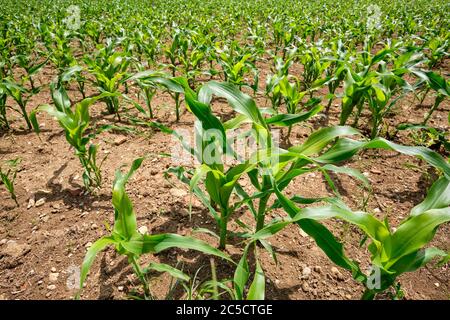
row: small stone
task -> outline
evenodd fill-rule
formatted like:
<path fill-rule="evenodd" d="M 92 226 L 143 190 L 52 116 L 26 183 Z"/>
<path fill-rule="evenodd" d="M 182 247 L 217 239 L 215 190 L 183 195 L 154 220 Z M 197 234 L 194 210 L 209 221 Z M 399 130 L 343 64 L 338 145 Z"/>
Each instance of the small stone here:
<path fill-rule="evenodd" d="M 280 280 L 278 279 L 277 279 L 273 282 L 277 285 L 281 284 L 280 283 Z"/>
<path fill-rule="evenodd" d="M 49 282 L 56 282 L 58 281 L 59 273 L 53 272 L 52 271 L 49 275 Z"/>
<path fill-rule="evenodd" d="M 50 285 L 48 285 L 47 288 L 49 290 L 55 290 L 56 289 L 56 285 L 52 284 Z"/>
<path fill-rule="evenodd" d="M 171 188 L 169 191 L 172 196 L 180 198 L 185 197 L 188 193 L 184 190 L 176 188 Z"/>
<path fill-rule="evenodd" d="M 45 204 L 46 202 L 46 198 L 42 198 L 38 200 L 37 200 L 35 204 L 35 207 L 39 207 Z"/>
<path fill-rule="evenodd" d="M 43 283 L 42 279 L 41 281 L 40 279 L 37 283 L 38 285 L 42 285 Z"/>
<path fill-rule="evenodd" d="M 30 251 L 31 251 L 31 247 L 27 244 L 20 244 L 13 240 L 9 240 L 8 242 L 7 240 L 6 247 L 2 250 L 0 252 L 0 256 L 5 255 L 10 256 L 14 258 L 18 258 L 25 255 Z"/>
<path fill-rule="evenodd" d="M 351 300 L 352 300 L 352 296 L 350 294 L 346 294 L 345 297 L 346 299 Z"/>
<path fill-rule="evenodd" d="M 374 208 L 373 211 L 375 213 L 380 213 L 381 211 L 381 209 L 377 207 L 378 208 Z"/>
<path fill-rule="evenodd" d="M 85 248 L 88 249 L 92 246 L 92 242 L 89 242 L 85 244 Z"/>
<path fill-rule="evenodd" d="M 96 229 L 99 227 L 94 223 L 91 225 L 91 229 L 95 230 Z"/>
<path fill-rule="evenodd" d="M 85 211 L 81 213 L 81 217 L 83 217 L 89 214 L 89 212 Z"/>
<path fill-rule="evenodd" d="M 35 206 L 35 195 L 33 195 L 35 194 L 31 195 L 28 201 L 27 208 L 28 209 L 29 209 L 34 206 Z"/>
<path fill-rule="evenodd" d="M 140 226 L 142 227 L 138 228 L 138 232 L 143 235 L 148 233 L 148 229 L 147 226 Z"/>
<path fill-rule="evenodd" d="M 119 286 L 117 287 L 118 291 L 122 292 L 124 290 L 124 286 Z"/>
<path fill-rule="evenodd" d="M 437 281 L 436 283 L 433 284 L 438 288 L 440 287 L 440 285 Z"/>
<path fill-rule="evenodd" d="M 302 275 L 304 278 L 308 278 L 311 274 L 312 271 L 311 268 L 307 267 L 304 267 L 302 271 Z"/>
<path fill-rule="evenodd" d="M 315 272 L 320 273 L 322 272 L 322 268 L 319 266 L 315 266 L 314 269 Z"/>
<path fill-rule="evenodd" d="M 310 287 L 308 283 L 307 282 L 303 282 L 302 287 L 302 289 L 305 293 L 306 292 L 310 291 Z"/>
<path fill-rule="evenodd" d="M 51 270 L 51 272 L 56 272 L 57 271 L 55 267 L 52 267 Z"/>
<path fill-rule="evenodd" d="M 58 203 L 54 203 L 53 205 L 52 203 L 52 207 L 55 209 L 59 210 L 60 209 L 60 205 Z"/>
<path fill-rule="evenodd" d="M 376 174 L 381 174 L 383 173 L 379 170 L 375 169 L 371 169 L 370 172 Z"/>
<path fill-rule="evenodd" d="M 2 245 L 6 244 L 8 240 L 7 239 L 3 239 L 0 241 L 0 245 Z"/>
<path fill-rule="evenodd" d="M 369 177 L 370 175 L 370 173 L 368 172 L 363 172 L 363 174 L 365 177 Z"/>
<path fill-rule="evenodd" d="M 118 146 L 126 142 L 127 141 L 127 137 L 119 137 L 115 139 L 114 142 L 115 145 Z"/>

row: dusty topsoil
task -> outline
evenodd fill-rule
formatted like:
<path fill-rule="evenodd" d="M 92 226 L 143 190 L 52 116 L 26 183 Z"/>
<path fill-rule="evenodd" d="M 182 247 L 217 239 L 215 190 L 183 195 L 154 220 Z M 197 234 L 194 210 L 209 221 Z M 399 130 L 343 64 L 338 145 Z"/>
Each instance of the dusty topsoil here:
<path fill-rule="evenodd" d="M 16 207 L 3 186 L 0 187 L 0 299 L 70 299 L 74 297 L 78 271 L 88 247 L 98 238 L 109 233 L 106 226 L 113 224 L 113 211 L 111 201 L 111 188 L 115 170 L 124 164 L 129 165 L 135 158 L 146 155 L 148 157 L 126 187 L 135 207 L 139 227 L 146 226 L 149 233 L 170 232 L 197 237 L 217 246 L 217 239 L 205 233 L 192 233 L 195 228 L 208 228 L 217 232 L 214 220 L 198 201 L 194 201 L 191 220 L 188 214 L 189 200 L 188 187 L 172 176 L 163 173 L 174 164 L 163 154 L 170 153 L 174 139 L 161 131 L 142 126 L 134 126 L 134 132 L 104 131 L 93 140 L 99 145 L 99 160 L 107 156 L 102 167 L 103 187 L 93 194 L 84 194 L 81 179 L 82 169 L 57 122 L 44 114 L 39 114 L 42 132 L 39 136 L 22 128 L 23 120 L 17 117 L 12 123 L 13 132 L 3 133 L 0 142 L 0 160 L 22 158 L 16 181 L 16 191 L 20 207 Z M 271 299 L 359 299 L 362 293 L 362 286 L 353 280 L 350 273 L 333 265 L 312 240 L 295 225 L 291 225 L 269 240 L 277 252 L 278 265 L 265 250 L 261 250 L 261 258 L 266 277 L 266 298 Z M 408 215 L 410 209 L 422 200 L 435 175 L 432 169 L 418 159 L 388 151 L 370 150 L 356 156 L 345 165 L 358 169 L 368 177 L 373 187 L 373 194 L 369 196 L 366 210 L 380 217 L 387 217 L 393 227 Z M 82 294 L 81 299 L 123 299 L 140 287 L 126 259 L 110 248 L 99 254 L 93 265 Z M 399 278 L 407 299 L 449 299 L 450 271 L 448 265 L 438 268 L 430 266 Z M 195 252 L 172 249 L 154 256 L 144 256 L 140 262 L 157 261 L 176 265 L 192 276 L 199 270 L 198 279 L 203 281 L 211 278 L 209 257 Z M 346 252 L 361 263 L 364 271 L 368 266 L 369 252 L 358 244 L 364 235 L 348 224 L 338 221 L 326 223 L 345 244 Z M 184 111 L 179 123 L 175 122 L 173 100 L 167 94 L 158 94 L 153 103 L 157 120 L 172 128 L 192 130 L 194 116 Z M 400 102 L 389 120 L 392 130 L 396 124 L 403 122 L 419 122 L 434 99 L 430 94 L 422 106 L 409 95 Z M 332 194 L 321 176 L 314 174 L 300 176 L 286 191 L 289 196 L 318 197 Z M 347 204 L 356 209 L 362 209 L 363 198 L 369 195 L 356 181 L 346 175 L 332 175 L 333 179 Z M 323 114 L 293 129 L 291 142 L 295 144 L 305 140 L 309 133 L 327 123 L 331 125 L 337 123 L 339 101 L 335 101 L 328 119 Z M 111 116 L 104 115 L 105 106 L 100 102 L 91 108 L 93 126 L 97 127 L 106 124 L 131 127 L 125 115 L 120 124 Z M 165 298 L 170 279 L 167 275 L 155 275 L 151 282 L 152 290 L 158 298 Z M 450 247 L 449 224 L 440 227 L 432 244 L 448 251 Z M 449 129 L 446 120 L 450 107 L 445 100 L 431 121 L 431 125 Z M 216 258 L 219 279 L 231 278 L 234 270 L 229 264 Z M 44 88 L 29 104 L 30 109 L 40 104 L 52 103 L 48 88 Z M 231 237 L 226 251 L 237 261 L 242 250 L 238 240 Z M 213 106 L 218 115 L 225 116 L 231 113 L 225 102 L 216 99 Z M 38 82 L 48 84 L 55 74 L 47 68 L 42 71 Z M 406 133 L 399 133 L 391 140 L 410 145 L 415 144 Z M 252 225 L 252 218 L 248 211 L 242 210 L 233 215 Z M 269 213 L 269 218 L 285 215 L 280 209 Z M 268 65 L 261 65 L 263 84 L 268 71 Z M 80 99 L 75 87 L 69 93 L 73 100 Z M 267 103 L 261 94 L 257 99 L 258 105 L 263 107 Z M 240 228 L 232 220 L 229 230 L 236 231 Z M 183 291 L 177 290 L 174 298 L 182 298 Z M 130 107 L 129 116 L 138 116 Z"/>

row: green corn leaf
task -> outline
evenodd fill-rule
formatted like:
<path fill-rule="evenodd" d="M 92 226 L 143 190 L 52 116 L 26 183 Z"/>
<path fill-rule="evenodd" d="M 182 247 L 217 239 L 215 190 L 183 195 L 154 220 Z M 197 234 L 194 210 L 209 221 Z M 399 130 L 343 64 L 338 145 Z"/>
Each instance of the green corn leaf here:
<path fill-rule="evenodd" d="M 426 198 L 419 204 L 412 209 L 410 215 L 415 216 L 426 211 L 430 209 L 438 209 L 448 207 L 450 204 L 450 181 L 444 177 L 441 177 L 435 182 L 433 184 L 429 190 L 428 190 Z"/>
<path fill-rule="evenodd" d="M 143 270 L 144 275 L 145 274 L 152 270 L 159 272 L 166 272 L 176 279 L 179 279 L 187 282 L 188 281 L 190 280 L 190 277 L 184 273 L 182 271 L 171 266 L 163 263 L 157 263 L 153 262 Z"/>
<path fill-rule="evenodd" d="M 417 215 L 413 216 L 401 224 L 393 235 L 390 247 L 385 248 L 390 259 L 390 263 L 395 262 L 402 257 L 422 248 L 426 244 L 432 240 L 435 234 L 437 227 L 443 223 L 450 221 L 450 207 L 439 209 L 432 209 Z"/>
<path fill-rule="evenodd" d="M 305 121 L 320 112 L 323 108 L 323 106 L 315 106 L 310 110 L 306 112 L 298 114 L 282 114 L 276 115 L 265 120 L 267 124 L 269 124 L 283 127 L 290 126 L 291 126 L 297 123 Z"/>
<path fill-rule="evenodd" d="M 134 160 L 127 174 L 123 175 L 120 170 L 116 170 L 116 175 L 113 187 L 112 202 L 115 209 L 115 217 L 114 232 L 122 236 L 126 239 L 131 239 L 131 237 L 137 233 L 136 228 L 136 216 L 131 201 L 125 191 L 125 186 L 131 176 L 141 165 L 144 158 L 139 158 Z"/>
<path fill-rule="evenodd" d="M 142 253 L 158 253 L 162 251 L 173 247 L 185 249 L 190 249 L 209 254 L 217 256 L 234 263 L 228 255 L 200 240 L 190 237 L 183 236 L 175 234 L 160 234 L 156 235 L 142 235 Z"/>
<path fill-rule="evenodd" d="M 256 268 L 254 278 L 249 290 L 247 297 L 247 300 L 264 300 L 265 296 L 265 278 L 264 273 L 258 260 L 256 260 Z"/>
<path fill-rule="evenodd" d="M 405 146 L 394 143 L 382 138 L 376 138 L 367 142 L 354 140 L 347 138 L 340 138 L 337 143 L 330 148 L 327 152 L 315 159 L 320 162 L 327 163 L 334 163 L 348 159 L 362 149 L 369 149 L 374 148 L 392 150 L 408 155 L 420 157 L 426 161 L 431 165 L 443 171 L 449 181 L 450 179 L 450 164 L 443 159 L 439 154 L 424 147 L 417 147 Z"/>
<path fill-rule="evenodd" d="M 252 244 L 248 244 L 245 248 L 240 260 L 235 270 L 233 281 L 234 285 L 234 289 L 236 296 L 237 300 L 242 300 L 244 296 L 244 294 L 245 286 L 249 278 L 250 273 L 249 268 L 249 266 L 247 261 L 247 257 L 249 246 Z"/>
<path fill-rule="evenodd" d="M 292 152 L 300 153 L 307 156 L 310 155 L 315 154 L 323 150 L 324 147 L 326 146 L 336 138 L 349 135 L 359 135 L 360 133 L 355 129 L 351 127 L 347 126 L 334 126 L 336 127 L 324 128 L 319 130 L 312 133 L 306 141 L 301 145 L 292 147 L 288 150 Z"/>
<path fill-rule="evenodd" d="M 88 249 L 88 250 L 82 264 L 80 276 L 80 291 L 83 287 L 83 285 L 92 264 L 97 254 L 108 246 L 114 244 L 116 244 L 116 241 L 111 237 L 103 237 L 99 239 Z"/>

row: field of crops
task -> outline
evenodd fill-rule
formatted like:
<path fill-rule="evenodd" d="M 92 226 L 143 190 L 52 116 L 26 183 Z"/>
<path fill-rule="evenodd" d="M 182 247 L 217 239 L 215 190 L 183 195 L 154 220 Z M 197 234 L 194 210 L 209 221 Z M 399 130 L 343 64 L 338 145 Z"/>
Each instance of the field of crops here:
<path fill-rule="evenodd" d="M 450 299 L 450 79 L 450 0 L 316 0 L 312 1 L 294 0 L 0 0 L 0 299 L 163 299 L 190 300 L 293 299 Z"/>

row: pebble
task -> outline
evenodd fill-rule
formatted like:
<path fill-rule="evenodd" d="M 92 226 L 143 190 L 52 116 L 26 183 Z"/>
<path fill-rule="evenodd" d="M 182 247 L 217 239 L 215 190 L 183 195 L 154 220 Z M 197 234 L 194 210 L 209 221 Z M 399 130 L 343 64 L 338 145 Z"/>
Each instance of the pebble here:
<path fill-rule="evenodd" d="M 277 285 L 281 284 L 280 283 L 280 280 L 278 279 L 277 279 L 273 282 Z"/>
<path fill-rule="evenodd" d="M 302 275 L 304 278 L 308 278 L 311 274 L 312 271 L 311 268 L 307 267 L 304 267 L 302 271 Z"/>
<path fill-rule="evenodd" d="M 37 200 L 35 204 L 35 207 L 39 207 L 45 204 L 46 202 L 46 198 L 42 198 L 38 200 Z"/>
<path fill-rule="evenodd" d="M 119 137 L 115 139 L 114 142 L 115 145 L 118 146 L 126 142 L 127 141 L 127 137 Z"/>
<path fill-rule="evenodd" d="M 52 282 L 56 282 L 58 281 L 59 273 L 53 272 L 52 271 L 49 275 L 49 281 Z"/>
<path fill-rule="evenodd" d="M 52 284 L 53 285 L 48 285 L 47 288 L 49 290 L 55 290 L 56 289 L 56 285 Z"/>
<path fill-rule="evenodd" d="M 52 267 L 51 270 L 51 272 L 56 272 L 57 271 L 55 267 Z"/>
<path fill-rule="evenodd" d="M 6 247 L 1 250 L 0 252 L 0 256 L 3 255 L 12 256 L 10 257 L 17 258 L 27 254 L 30 250 L 31 252 L 31 247 L 27 244 L 20 244 L 13 240 L 10 240 L 6 242 Z"/>
<path fill-rule="evenodd" d="M 2 245 L 6 244 L 8 240 L 7 239 L 3 239 L 0 241 L 0 245 Z"/>
<path fill-rule="evenodd" d="M 380 213 L 381 211 L 381 209 L 377 207 L 378 208 L 373 209 L 373 212 L 376 213 Z"/>
<path fill-rule="evenodd" d="M 310 291 L 310 287 L 308 283 L 307 282 L 303 282 L 302 287 L 302 289 L 305 293 L 306 292 Z"/>
<path fill-rule="evenodd" d="M 336 267 L 332 267 L 331 269 L 331 273 L 334 275 L 336 275 L 340 273 L 338 269 Z"/>
<path fill-rule="evenodd" d="M 138 228 L 138 232 L 143 235 L 148 233 L 148 229 L 147 226 L 140 226 L 142 227 Z"/>
<path fill-rule="evenodd" d="M 117 287 L 118 291 L 123 291 L 124 289 L 124 287 L 123 286 L 119 286 Z"/>
<path fill-rule="evenodd" d="M 379 170 L 375 169 L 371 169 L 370 172 L 376 174 L 381 174 L 383 173 Z"/>
<path fill-rule="evenodd" d="M 92 242 L 89 242 L 85 244 L 85 248 L 88 249 L 92 246 Z"/>
<path fill-rule="evenodd" d="M 440 287 L 440 285 L 437 281 L 436 283 L 433 284 L 438 288 Z"/>
<path fill-rule="evenodd" d="M 35 198 L 34 194 L 30 196 L 29 201 L 28 199 L 27 209 L 29 209 L 34 206 L 35 206 Z"/>
<path fill-rule="evenodd" d="M 319 266 L 315 266 L 314 269 L 315 272 L 320 273 L 322 272 L 322 268 Z"/>
<path fill-rule="evenodd" d="M 92 228 L 93 230 L 98 228 L 98 227 L 94 222 L 91 226 L 91 230 Z"/>

